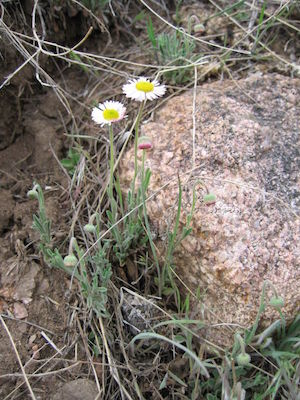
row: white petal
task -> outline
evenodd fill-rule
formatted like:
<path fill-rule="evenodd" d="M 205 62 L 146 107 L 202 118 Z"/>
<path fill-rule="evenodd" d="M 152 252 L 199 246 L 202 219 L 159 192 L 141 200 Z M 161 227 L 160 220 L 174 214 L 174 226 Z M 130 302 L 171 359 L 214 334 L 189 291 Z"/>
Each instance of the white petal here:
<path fill-rule="evenodd" d="M 92 114 L 92 118 L 95 122 L 99 124 L 103 122 L 103 119 L 102 114 L 103 114 L 101 110 L 98 109 L 100 108 L 95 107 L 94 109 L 93 107 Z"/>

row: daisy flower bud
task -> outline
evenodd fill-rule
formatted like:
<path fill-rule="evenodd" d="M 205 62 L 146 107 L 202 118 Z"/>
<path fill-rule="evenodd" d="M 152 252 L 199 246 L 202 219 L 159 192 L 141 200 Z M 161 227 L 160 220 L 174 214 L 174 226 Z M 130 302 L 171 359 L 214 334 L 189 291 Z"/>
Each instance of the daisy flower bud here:
<path fill-rule="evenodd" d="M 156 80 L 152 81 L 144 77 L 139 77 L 141 78 L 130 80 L 128 84 L 123 85 L 123 92 L 127 97 L 140 102 L 147 100 L 153 100 L 164 95 L 166 91 L 165 85 L 161 84 Z"/>
<path fill-rule="evenodd" d="M 86 224 L 83 229 L 84 229 L 84 231 L 88 233 L 92 233 L 96 232 L 96 226 L 90 223 L 88 224 Z"/>
<path fill-rule="evenodd" d="M 204 204 L 209 205 L 215 204 L 216 202 L 216 197 L 213 193 L 209 193 L 203 196 L 203 200 Z"/>
<path fill-rule="evenodd" d="M 282 297 L 278 296 L 279 297 L 273 296 L 270 300 L 270 305 L 275 308 L 280 308 L 284 307 L 284 301 Z"/>
<path fill-rule="evenodd" d="M 241 352 L 236 358 L 236 360 L 239 366 L 247 366 L 251 362 L 251 358 L 249 354 L 245 352 L 245 345 L 244 341 L 239 333 L 235 333 L 235 338 L 238 342 L 240 346 Z"/>
<path fill-rule="evenodd" d="M 38 192 L 34 189 L 32 189 L 27 192 L 27 197 L 30 199 L 38 199 Z"/>
<path fill-rule="evenodd" d="M 251 358 L 249 354 L 247 353 L 240 353 L 237 357 L 236 359 L 239 366 L 246 366 L 250 364 L 251 360 Z"/>
<path fill-rule="evenodd" d="M 115 101 L 106 101 L 103 103 L 99 103 L 98 107 L 94 107 L 92 111 L 92 117 L 93 121 L 102 126 L 107 125 L 105 124 L 111 125 L 111 123 L 117 122 L 125 118 L 126 109 L 123 105 L 122 103 Z"/>
<path fill-rule="evenodd" d="M 143 150 L 149 150 L 153 148 L 153 146 L 152 142 L 150 138 L 146 136 L 141 136 L 138 140 L 138 149 Z"/>
<path fill-rule="evenodd" d="M 65 266 L 68 267 L 73 267 L 77 264 L 78 260 L 74 254 L 70 254 L 66 256 L 63 261 Z"/>

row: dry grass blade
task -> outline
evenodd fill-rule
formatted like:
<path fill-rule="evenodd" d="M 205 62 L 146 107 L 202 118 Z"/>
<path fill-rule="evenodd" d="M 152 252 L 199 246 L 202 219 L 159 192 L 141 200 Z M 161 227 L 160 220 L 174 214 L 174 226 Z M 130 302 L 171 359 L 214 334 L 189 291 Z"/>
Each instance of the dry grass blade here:
<path fill-rule="evenodd" d="M 79 367 L 78 366 L 82 363 L 79 361 L 71 365 L 70 366 L 59 369 L 46 372 L 40 373 L 27 374 L 27 377 L 32 378 L 36 378 L 40 377 L 41 378 L 57 374 L 61 374 L 64 372 L 70 371 L 73 368 Z M 9 374 L 1 375 L 0 378 L 13 377 L 23 377 L 23 374 L 15 373 L 11 374 Z"/>
<path fill-rule="evenodd" d="M 102 318 L 99 318 L 99 323 L 102 335 L 102 337 L 108 360 L 111 373 L 112 376 L 117 383 L 120 389 L 122 399 L 126 397 L 127 399 L 132 400 L 134 400 L 132 398 L 122 383 L 120 379 L 119 373 L 117 367 L 116 367 L 112 357 L 110 349 L 107 341 L 106 336 L 105 330 Z"/>
<path fill-rule="evenodd" d="M 236 46 L 241 42 L 245 40 L 248 36 L 251 37 L 256 43 L 256 38 L 253 34 L 258 28 L 258 26 L 253 27 L 251 31 L 250 32 L 239 23 L 238 21 L 225 11 L 213 0 L 209 0 L 211 4 L 215 6 L 218 10 L 222 11 L 230 20 L 244 32 L 245 32 L 245 36 L 235 43 L 234 46 Z M 299 69 L 299 67 L 295 63 L 291 63 L 287 60 L 275 52 L 267 45 L 260 40 L 258 40 L 257 43 L 264 49 L 273 57 L 285 64 L 294 69 Z M 279 8 L 278 13 L 292 1 L 288 0 L 287 4 L 282 4 Z M 273 18 L 273 14 L 269 18 L 269 19 Z"/>

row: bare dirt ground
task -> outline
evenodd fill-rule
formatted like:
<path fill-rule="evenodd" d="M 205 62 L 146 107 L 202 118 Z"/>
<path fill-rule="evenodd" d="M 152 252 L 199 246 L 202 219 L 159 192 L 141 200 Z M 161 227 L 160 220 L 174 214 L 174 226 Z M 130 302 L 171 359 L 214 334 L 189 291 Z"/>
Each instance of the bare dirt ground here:
<path fill-rule="evenodd" d="M 55 234 L 54 240 L 60 240 L 66 231 L 65 222 L 68 211 L 68 199 L 62 188 L 66 186 L 66 175 L 59 166 L 56 158 L 61 159 L 65 151 L 64 125 L 68 119 L 64 108 L 52 90 L 42 89 L 40 84 L 35 81 L 33 68 L 25 67 L 0 93 L 1 120 L 0 125 L 0 276 L 0 312 L 6 315 L 3 319 L 11 335 L 21 360 L 26 362 L 26 371 L 29 375 L 45 363 L 52 369 L 54 363 L 58 369 L 66 366 L 64 362 L 57 360 L 49 361 L 57 349 L 61 350 L 60 358 L 73 358 L 74 354 L 64 354 L 65 340 L 73 328 L 69 325 L 70 283 L 63 272 L 45 268 L 42 260 L 38 256 L 38 246 L 36 233 L 32 229 L 32 216 L 37 210 L 36 202 L 28 199 L 26 193 L 32 186 L 33 181 L 37 180 L 48 189 L 45 197 L 48 216 L 53 222 Z M 23 399 L 29 398 L 24 392 L 25 388 L 23 378 L 9 375 L 20 368 L 11 340 L 2 325 L 0 332 L 0 373 L 1 377 L 0 398 Z M 7 77 L 22 63 L 22 59 L 14 48 L 2 42 L 1 50 L 4 60 L 1 66 L 1 78 Z M 46 378 L 37 379 L 35 390 L 40 399 L 49 399 L 51 390 L 57 388 L 57 376 L 50 376 Z M 86 78 L 80 69 L 64 72 L 64 83 L 70 84 L 74 93 L 84 85 Z"/>

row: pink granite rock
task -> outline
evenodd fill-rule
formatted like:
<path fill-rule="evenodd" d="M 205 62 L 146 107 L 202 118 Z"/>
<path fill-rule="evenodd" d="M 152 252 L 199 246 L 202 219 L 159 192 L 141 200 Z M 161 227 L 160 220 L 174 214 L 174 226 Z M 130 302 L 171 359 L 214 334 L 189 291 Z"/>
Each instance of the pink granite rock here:
<path fill-rule="evenodd" d="M 157 245 L 163 251 L 166 246 L 166 230 L 173 224 L 177 206 L 178 192 L 177 174 L 180 175 L 184 191 L 181 221 L 183 225 L 191 206 L 194 185 L 198 198 L 192 223 L 193 233 L 181 243 L 174 256 L 176 271 L 187 286 L 194 292 L 199 286 L 202 294 L 201 301 L 194 306 L 200 317 L 205 319 L 210 326 L 206 339 L 218 344 L 229 345 L 238 326 L 250 327 L 253 323 L 258 309 L 263 282 L 270 280 L 285 301 L 284 312 L 290 320 L 299 312 L 300 298 L 299 225 L 300 185 L 299 164 L 300 80 L 272 74 L 267 76 L 255 75 L 239 82 L 225 81 L 204 84 L 197 89 L 195 113 L 195 165 L 193 165 L 193 92 L 187 92 L 170 100 L 156 113 L 155 122 L 146 123 L 142 128 L 142 134 L 150 137 L 153 143 L 153 150 L 147 154 L 147 164 L 152 170 L 150 193 L 157 190 L 170 181 L 169 185 L 148 203 L 148 213 L 154 230 L 158 233 Z M 133 147 L 125 155 L 120 168 L 121 179 L 125 186 L 129 184 L 133 170 Z M 268 304 L 260 322 L 264 325 L 278 318 L 278 313 Z M 203 196 L 208 192 L 216 194 L 216 203 L 208 204 L 203 203 Z M 267 298 L 272 297 L 272 292 L 267 289 Z"/>

